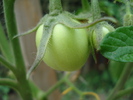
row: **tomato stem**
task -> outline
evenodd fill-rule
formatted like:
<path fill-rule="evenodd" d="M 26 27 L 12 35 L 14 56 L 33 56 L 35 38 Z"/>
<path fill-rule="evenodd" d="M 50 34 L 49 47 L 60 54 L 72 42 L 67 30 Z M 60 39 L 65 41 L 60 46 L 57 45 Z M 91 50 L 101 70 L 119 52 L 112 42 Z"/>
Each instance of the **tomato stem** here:
<path fill-rule="evenodd" d="M 54 85 L 47 91 L 39 98 L 42 100 L 46 98 L 56 89 L 63 83 L 64 83 L 64 78 L 61 79 Z"/>
<path fill-rule="evenodd" d="M 18 91 L 18 86 L 16 81 L 9 79 L 4 78 L 0 79 L 0 85 L 6 85 Z"/>
<path fill-rule="evenodd" d="M 125 95 L 133 93 L 133 87 L 123 90 L 119 91 L 114 98 L 115 99 L 119 99 L 121 97 L 125 96 Z"/>
<path fill-rule="evenodd" d="M 0 62 L 9 69 L 15 74 L 16 68 L 15 70 L 15 66 L 14 66 L 5 59 L 0 55 Z"/>
<path fill-rule="evenodd" d="M 18 67 L 21 63 L 22 66 L 24 66 L 24 63 L 21 50 L 19 40 L 18 38 L 13 39 L 12 40 L 13 36 L 17 35 L 17 29 L 15 19 L 14 10 L 14 6 L 15 0 L 3 0 L 4 11 L 5 21 L 6 21 L 6 25 L 8 36 L 12 46 L 14 55 L 15 57 L 15 62 Z"/>
<path fill-rule="evenodd" d="M 94 21 L 100 18 L 101 17 L 101 13 L 98 0 L 91 0 L 91 10 L 93 21 Z"/>
<path fill-rule="evenodd" d="M 72 89 L 73 90 L 81 97 L 83 95 L 82 92 L 83 91 L 81 91 L 75 86 L 74 85 L 69 79 L 68 76 L 70 75 L 66 75 L 65 80 L 65 81 Z"/>
<path fill-rule="evenodd" d="M 126 5 L 126 14 L 131 14 L 130 2 L 127 0 Z"/>
<path fill-rule="evenodd" d="M 17 36 L 17 28 L 15 19 L 14 8 L 15 0 L 3 0 L 4 13 L 6 25 L 8 35 L 9 39 L 10 42 L 12 47 L 15 60 L 15 65 L 16 71 L 15 69 L 14 75 L 15 75 L 17 79 L 17 83 L 19 87 L 18 86 L 19 92 L 20 94 L 23 99 L 24 100 L 33 100 L 32 95 L 28 81 L 27 79 L 26 81 L 26 71 L 24 61 L 22 54 L 22 53 L 19 40 L 18 38 L 12 39 L 16 34 Z M 6 84 L 5 82 L 5 85 L 9 85 L 11 84 Z"/>
<path fill-rule="evenodd" d="M 61 0 L 49 0 L 49 9 L 50 13 L 48 13 L 54 16 L 59 14 L 63 11 L 62 10 Z"/>
<path fill-rule="evenodd" d="M 128 77 L 130 74 L 132 70 L 131 71 L 133 63 L 127 63 L 125 66 L 125 67 L 117 83 L 114 88 L 111 92 L 107 99 L 108 100 L 113 100 L 115 98 L 116 94 L 119 90 L 121 90 L 125 83 L 128 78 Z"/>
<path fill-rule="evenodd" d="M 15 62 L 14 56 L 12 50 L 12 49 L 7 38 L 1 23 L 0 24 L 0 47 L 2 55 L 5 57 L 7 61 L 14 64 Z"/>
<path fill-rule="evenodd" d="M 90 6 L 88 0 L 82 0 L 82 9 L 84 12 L 88 12 L 90 8 Z"/>
<path fill-rule="evenodd" d="M 83 92 L 83 95 L 90 95 L 95 97 L 97 99 L 95 100 L 100 100 L 100 97 L 98 96 L 99 95 L 93 92 Z"/>

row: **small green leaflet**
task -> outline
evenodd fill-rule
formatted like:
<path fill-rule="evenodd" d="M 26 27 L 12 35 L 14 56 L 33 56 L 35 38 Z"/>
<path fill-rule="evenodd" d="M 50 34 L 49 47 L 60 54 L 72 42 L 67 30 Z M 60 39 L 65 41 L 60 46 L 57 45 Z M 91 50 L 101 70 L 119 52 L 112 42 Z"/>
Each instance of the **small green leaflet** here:
<path fill-rule="evenodd" d="M 100 45 L 100 50 L 103 56 L 109 59 L 122 62 L 133 62 L 133 26 L 125 26 L 127 27 L 122 27 L 118 28 L 113 32 L 110 33 L 106 35 L 104 39 L 102 41 Z"/>

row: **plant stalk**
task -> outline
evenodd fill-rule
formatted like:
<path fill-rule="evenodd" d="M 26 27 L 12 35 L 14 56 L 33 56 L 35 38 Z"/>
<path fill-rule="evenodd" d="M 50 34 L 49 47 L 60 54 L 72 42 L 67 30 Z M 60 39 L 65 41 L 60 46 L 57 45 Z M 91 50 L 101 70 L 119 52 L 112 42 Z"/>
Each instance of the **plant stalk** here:
<path fill-rule="evenodd" d="M 1 80 L 0 78 L 0 85 L 5 85 L 10 87 L 18 91 L 18 86 L 16 81 L 9 79 L 2 78 Z"/>
<path fill-rule="evenodd" d="M 78 94 L 79 94 L 80 98 L 83 94 L 82 93 L 82 91 L 81 91 L 76 87 L 74 85 L 69 79 L 67 75 L 65 78 L 65 81 L 72 89 L 73 90 Z"/>
<path fill-rule="evenodd" d="M 100 18 L 101 17 L 101 13 L 98 0 L 91 0 L 91 11 L 93 19 L 93 21 L 94 21 Z"/>
<path fill-rule="evenodd" d="M 88 0 L 82 0 L 82 10 L 86 12 L 89 11 L 90 7 Z"/>
<path fill-rule="evenodd" d="M 124 68 L 122 73 L 119 79 L 114 88 L 111 92 L 107 99 L 108 100 L 113 100 L 117 92 L 123 88 L 124 84 L 125 84 L 127 79 L 128 79 L 128 77 L 130 74 L 132 70 L 131 70 L 133 66 L 133 63 L 128 63 L 124 66 L 126 67 Z"/>
<path fill-rule="evenodd" d="M 21 50 L 19 40 L 18 38 L 12 39 L 16 34 L 17 36 L 17 30 L 15 18 L 14 11 L 14 6 L 15 0 L 3 0 L 4 12 L 5 19 L 7 31 L 9 39 L 10 40 L 13 51 L 14 57 L 15 55 L 15 60 L 16 66 L 21 66 L 19 65 L 24 66 L 24 63 Z M 24 70 L 24 67 L 18 67 L 23 70 Z"/>
<path fill-rule="evenodd" d="M 55 15 L 56 15 L 62 12 L 62 7 L 61 0 L 49 0 L 49 8 L 50 14 Z"/>
<path fill-rule="evenodd" d="M 125 96 L 125 95 L 133 93 L 133 87 L 123 90 L 119 91 L 116 95 L 115 97 L 114 95 L 114 99 L 116 100 L 123 96 Z"/>
<path fill-rule="evenodd" d="M 16 73 L 16 71 L 15 67 L 3 58 L 4 57 L 0 55 L 0 63 L 1 63 L 9 69 L 14 73 Z"/>
<path fill-rule="evenodd" d="M 12 49 L 9 43 L 5 33 L 1 23 L 0 24 L 0 47 L 2 54 L 6 59 L 7 61 L 14 64 L 15 60 L 14 62 L 14 58 L 13 54 Z"/>
<path fill-rule="evenodd" d="M 13 39 L 13 37 L 17 35 L 17 30 L 15 16 L 14 12 L 14 8 L 15 0 L 3 0 L 4 13 L 6 25 L 8 35 L 9 39 L 9 40 L 11 43 L 11 45 L 12 47 L 15 60 L 16 72 L 17 73 L 14 73 L 17 79 L 19 88 L 19 92 L 21 96 L 23 99 L 24 100 L 33 100 L 31 91 L 28 80 L 26 80 L 26 70 L 23 57 L 22 54 L 20 46 L 20 43 L 18 38 Z"/>
<path fill-rule="evenodd" d="M 43 100 L 47 97 L 56 89 L 64 82 L 64 78 L 63 78 L 60 80 L 47 91 L 42 95 L 41 100 Z"/>
<path fill-rule="evenodd" d="M 129 0 L 127 0 L 126 3 L 126 14 L 131 14 L 131 11 L 130 4 Z"/>

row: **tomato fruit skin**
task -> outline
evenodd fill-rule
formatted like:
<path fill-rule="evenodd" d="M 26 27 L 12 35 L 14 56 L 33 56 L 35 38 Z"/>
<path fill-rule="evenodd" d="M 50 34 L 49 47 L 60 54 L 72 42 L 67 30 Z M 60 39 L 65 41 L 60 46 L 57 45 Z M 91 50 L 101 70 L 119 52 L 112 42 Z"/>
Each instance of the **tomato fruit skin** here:
<path fill-rule="evenodd" d="M 85 63 L 89 55 L 90 51 L 90 47 L 88 41 L 88 37 L 86 29 L 72 29 L 65 26 L 61 24 L 58 24 L 54 27 L 52 35 L 47 46 L 45 54 L 43 60 L 47 65 L 54 69 L 62 71 L 74 71 L 80 69 Z M 36 43 L 37 47 L 39 46 L 41 38 L 42 38 L 43 29 L 43 25 L 42 25 L 38 28 L 36 36 Z"/>
<path fill-rule="evenodd" d="M 110 32 L 106 27 L 102 27 L 101 31 L 102 33 L 99 37 L 98 34 L 96 34 L 95 30 L 93 33 L 93 38 L 92 36 L 93 40 L 93 44 L 96 49 L 99 50 L 99 47 L 102 40 L 106 35 L 107 34 Z"/>

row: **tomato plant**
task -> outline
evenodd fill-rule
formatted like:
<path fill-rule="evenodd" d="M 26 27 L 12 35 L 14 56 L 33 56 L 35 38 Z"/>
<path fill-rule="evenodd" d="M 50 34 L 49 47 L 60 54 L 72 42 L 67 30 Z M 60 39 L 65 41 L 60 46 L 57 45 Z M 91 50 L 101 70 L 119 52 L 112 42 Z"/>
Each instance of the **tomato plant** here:
<path fill-rule="evenodd" d="M 46 100 L 51 93 L 56 89 L 63 83 L 67 83 L 69 87 L 61 94 L 65 94 L 72 90 L 76 92 L 79 96 L 80 100 L 83 100 L 85 95 L 93 95 L 97 100 L 101 100 L 97 93 L 92 92 L 88 92 L 82 91 L 75 86 L 70 80 L 70 75 L 72 75 L 68 71 L 72 71 L 79 70 L 86 62 L 91 52 L 95 59 L 95 54 L 94 49 L 99 50 L 102 55 L 110 60 L 113 60 L 121 62 L 126 62 L 124 63 L 115 63 L 117 62 L 110 63 L 110 66 L 117 65 L 114 67 L 123 66 L 122 72 L 117 75 L 119 70 L 115 71 L 118 81 L 110 94 L 107 98 L 107 100 L 114 100 L 119 98 L 127 94 L 132 93 L 133 89 L 132 87 L 128 89 L 123 87 L 131 71 L 133 59 L 133 17 L 130 6 L 131 7 L 132 0 L 123 1 L 125 0 L 114 0 L 117 1 L 121 1 L 126 4 L 125 9 L 126 9 L 126 13 L 123 19 L 123 26 L 115 29 L 110 25 L 109 25 L 107 21 L 116 22 L 115 18 L 109 17 L 102 17 L 101 11 L 100 9 L 98 0 L 91 0 L 91 6 L 88 2 L 88 0 L 82 0 L 82 10 L 78 13 L 74 14 L 67 11 L 64 11 L 61 4 L 61 0 L 49 0 L 49 13 L 44 16 L 37 25 L 37 26 L 30 30 L 22 34 L 18 34 L 17 29 L 14 12 L 14 5 L 16 0 L 3 0 L 3 4 L 5 20 L 6 24 L 8 40 L 3 29 L 2 25 L 0 23 L 0 49 L 2 53 L 0 56 L 0 63 L 7 67 L 11 72 L 10 76 L 14 75 L 14 77 L 10 77 L 11 79 L 6 78 L 0 79 L 0 85 L 5 85 L 9 86 L 18 92 L 21 96 L 23 100 Z M 28 79 L 32 71 L 39 65 L 42 60 L 49 66 L 53 69 L 63 71 L 67 71 L 64 75 L 58 82 L 45 92 L 40 89 L 32 82 Z M 34 31 L 38 31 L 36 33 L 36 40 L 37 52 L 35 60 L 28 71 L 26 73 L 26 66 L 22 54 L 20 46 L 19 39 L 14 37 L 25 35 Z M 85 80 L 81 78 L 82 82 L 86 84 Z"/>

